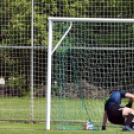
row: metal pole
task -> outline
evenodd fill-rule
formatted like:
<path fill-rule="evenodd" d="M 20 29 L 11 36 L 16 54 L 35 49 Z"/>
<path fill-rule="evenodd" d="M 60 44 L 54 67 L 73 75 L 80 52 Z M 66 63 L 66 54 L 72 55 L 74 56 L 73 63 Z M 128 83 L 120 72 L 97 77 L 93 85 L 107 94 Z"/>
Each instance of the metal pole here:
<path fill-rule="evenodd" d="M 31 18 L 31 48 L 32 46 L 31 53 L 31 120 L 33 120 L 33 43 L 34 45 L 33 40 L 33 34 L 34 36 L 33 30 L 34 32 L 33 27 L 33 12 L 34 0 L 32 0 L 31 7 L 32 5 L 32 8 L 31 13 L 32 11 Z"/>
<path fill-rule="evenodd" d="M 78 47 L 80 46 L 75 47 L 71 47 L 71 50 L 72 49 L 76 49 L 76 50 L 80 49 L 91 50 L 109 50 L 107 51 L 116 50 L 134 50 L 134 47 L 125 47 L 127 46 L 123 47 L 102 47 L 104 46 L 98 47 L 90 47 L 90 45 L 91 44 L 87 44 L 89 47 Z M 28 46 L 0 46 L 0 49 L 37 49 L 35 50 L 40 49 L 48 49 L 48 47 L 46 46 L 32 46 L 34 47 Z M 65 49 L 69 49 L 70 47 L 64 46 L 64 50 Z M 59 45 L 56 46 L 59 46 L 59 47 L 57 48 L 63 49 L 63 47 L 60 47 Z M 51 53 L 53 54 L 53 50 Z M 110 45 L 112 44 L 107 44 Z M 118 45 L 120 45 L 119 43 Z"/>
<path fill-rule="evenodd" d="M 49 17 L 48 19 L 52 21 L 65 21 L 80 22 L 96 22 L 100 23 L 100 22 L 115 23 L 134 23 L 134 19 L 117 19 L 103 18 L 66 18 L 62 17 L 64 18 L 60 17 Z"/>
<path fill-rule="evenodd" d="M 0 46 L 0 49 L 47 49 L 47 46 Z"/>
<path fill-rule="evenodd" d="M 70 22 L 70 25 L 68 29 L 62 37 L 54 49 L 53 49 L 52 54 L 53 56 L 53 54 L 61 43 L 66 36 L 69 32 L 72 27 L 72 22 Z"/>
<path fill-rule="evenodd" d="M 49 32 L 48 47 L 48 64 L 47 79 L 47 95 L 46 110 L 46 130 L 50 130 L 50 120 L 51 106 L 51 65 L 52 57 L 51 53 L 52 49 L 52 22 L 53 21 L 49 20 Z"/>

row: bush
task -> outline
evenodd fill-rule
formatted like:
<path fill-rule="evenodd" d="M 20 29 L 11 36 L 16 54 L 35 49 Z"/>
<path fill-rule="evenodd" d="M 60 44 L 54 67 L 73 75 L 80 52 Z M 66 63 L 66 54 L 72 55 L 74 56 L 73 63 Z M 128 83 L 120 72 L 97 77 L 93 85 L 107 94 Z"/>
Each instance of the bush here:
<path fill-rule="evenodd" d="M 25 84 L 25 80 L 24 76 L 21 76 L 17 77 L 12 77 L 8 79 L 8 84 L 6 85 L 14 90 L 18 90 L 19 92 L 18 96 L 25 96 L 26 95 Z"/>

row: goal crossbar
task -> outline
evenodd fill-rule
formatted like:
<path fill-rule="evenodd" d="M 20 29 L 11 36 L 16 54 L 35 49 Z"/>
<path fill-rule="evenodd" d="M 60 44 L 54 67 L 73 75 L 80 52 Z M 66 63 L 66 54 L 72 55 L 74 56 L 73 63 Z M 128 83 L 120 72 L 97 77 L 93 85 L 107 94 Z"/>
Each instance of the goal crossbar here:
<path fill-rule="evenodd" d="M 49 17 L 48 20 L 51 21 L 64 21 L 79 22 L 98 22 L 101 23 L 99 22 L 110 23 L 134 23 L 134 19 L 118 19 L 104 18 L 61 18 L 53 17 Z"/>
<path fill-rule="evenodd" d="M 119 19 L 103 18 L 64 18 L 50 17 L 48 18 L 49 22 L 49 30 L 48 47 L 48 65 L 47 69 L 48 67 L 47 76 L 47 93 L 46 110 L 46 130 L 50 130 L 50 119 L 51 103 L 51 69 L 52 53 L 53 55 L 52 50 L 52 39 L 53 33 L 52 35 L 53 27 L 53 22 L 59 21 L 61 22 L 65 21 L 63 22 L 71 22 L 69 23 L 78 22 L 90 22 L 107 23 L 134 23 L 134 19 Z M 132 47 L 126 48 L 128 47 L 122 48 L 112 48 L 106 47 L 108 48 L 104 48 L 100 47 L 102 48 L 97 47 L 99 48 L 93 47 L 95 48 L 90 47 L 90 48 L 87 49 L 97 50 L 96 49 L 100 50 L 104 49 L 105 50 L 133 50 L 133 48 Z M 56 48 L 55 47 L 54 51 L 57 49 L 61 42 L 60 42 Z M 62 37 L 62 41 L 65 37 L 65 35 L 63 39 Z M 70 32 L 70 29 L 69 30 Z"/>

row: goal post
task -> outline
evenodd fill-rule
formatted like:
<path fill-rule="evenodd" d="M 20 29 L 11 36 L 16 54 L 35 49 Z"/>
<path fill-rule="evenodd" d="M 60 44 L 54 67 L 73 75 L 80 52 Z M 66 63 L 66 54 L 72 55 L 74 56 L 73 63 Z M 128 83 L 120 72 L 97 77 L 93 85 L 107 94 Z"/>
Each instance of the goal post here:
<path fill-rule="evenodd" d="M 133 54 L 131 53 L 134 49 L 134 38 L 133 40 L 134 34 L 133 28 L 134 26 L 134 19 L 129 19 L 95 18 L 66 18 L 50 17 L 48 18 L 49 22 L 49 29 L 48 34 L 49 32 L 48 45 L 48 61 L 47 84 L 47 89 L 46 112 L 46 130 L 50 130 L 50 126 L 51 106 L 51 91 L 52 85 L 51 87 L 52 79 L 52 56 L 59 47 L 60 49 L 60 45 L 64 39 L 68 36 L 68 39 L 65 41 L 70 45 L 68 46 L 64 45 L 64 49 L 68 51 L 67 55 L 68 55 L 69 53 L 70 57 L 66 59 L 66 63 L 63 63 L 63 67 L 67 67 L 72 71 L 66 73 L 71 73 L 71 75 L 73 75 L 68 79 L 72 79 L 72 76 L 73 78 L 75 74 L 75 79 L 79 78 L 79 80 L 83 79 L 84 72 L 86 74 L 90 69 L 91 73 L 95 70 L 91 69 L 94 68 L 98 71 L 91 74 L 88 73 L 88 77 L 92 77 L 93 78 L 89 80 L 91 83 L 96 80 L 98 82 L 103 83 L 103 86 L 99 85 L 90 85 L 87 81 L 86 85 L 90 86 L 88 87 L 94 86 L 94 89 L 100 88 L 100 91 L 102 88 L 107 90 L 109 89 L 112 84 L 111 83 L 119 80 L 119 84 L 116 84 L 117 87 L 125 85 L 130 85 L 131 81 L 131 77 L 133 77 L 134 72 L 132 68 L 134 64 L 129 62 L 133 62 L 133 59 L 129 60 Z M 91 30 L 89 34 L 88 28 L 91 26 L 84 26 L 85 30 L 85 33 L 89 36 L 94 38 L 94 39 L 89 38 L 87 42 L 92 42 L 92 44 L 90 45 L 83 45 L 84 36 L 82 30 L 81 34 L 76 28 L 72 29 L 77 31 L 73 32 L 71 30 L 73 26 L 74 28 L 75 23 L 79 23 L 77 22 L 84 23 L 97 23 L 99 26 L 94 25 L 93 27 L 98 27 L 93 31 Z M 85 60 L 93 61 L 92 65 L 91 63 L 92 68 L 88 68 L 87 71 L 83 66 L 83 72 L 78 76 L 76 75 L 78 75 L 76 70 L 78 65 L 74 65 L 77 61 L 78 60 L 74 58 L 76 51 L 78 52 L 76 57 L 82 53 L 83 55 L 87 55 L 87 57 L 91 57 L 92 59 L 85 58 Z M 56 45 L 53 41 L 53 24 L 56 22 L 61 23 L 65 22 L 67 23 L 68 21 L 68 25 L 64 28 L 60 28 L 64 30 L 65 31 L 61 34 L 61 37 L 56 40 Z M 76 40 L 81 41 L 82 46 L 77 45 L 71 46 Z M 104 23 L 109 24 L 114 24 L 116 25 L 107 26 L 103 26 L 101 30 L 101 26 L 99 25 Z M 92 51 L 94 51 L 94 53 L 103 52 L 104 52 L 104 55 L 96 54 L 91 55 L 89 52 L 93 53 Z M 102 33 L 103 37 L 101 36 L 97 37 L 98 36 L 99 32 L 97 35 L 94 35 L 97 31 L 101 31 L 100 34 Z M 114 70 L 115 69 L 114 73 L 115 75 L 114 77 L 110 76 L 113 75 L 107 71 L 111 70 L 109 71 Z M 127 38 L 129 35 L 129 39 L 122 41 L 125 36 Z M 87 89 L 80 90 L 81 94 L 85 94 L 83 92 Z M 61 76 L 64 72 L 66 77 L 65 68 L 61 73 Z M 106 77 L 101 81 L 100 82 L 100 77 Z M 79 86 L 80 87 L 81 87 L 81 83 L 80 82 L 86 82 L 84 81 L 85 80 L 79 82 Z M 132 24 L 129 28 L 125 26 L 129 24 Z M 73 35 L 73 36 L 68 35 L 70 32 L 70 30 Z M 67 56 L 65 55 L 64 55 L 62 60 L 64 60 Z M 107 60 L 108 64 L 103 62 L 103 60 Z M 107 82 L 110 86 L 107 86 L 105 80 L 109 82 Z M 116 77 L 122 77 L 123 75 L 124 79 L 118 78 Z M 121 63 L 116 67 L 117 62 Z M 123 71 L 127 72 L 125 73 L 126 77 L 124 76 Z M 84 100 L 82 103 L 85 108 Z M 118 24 L 123 24 L 123 27 L 122 25 L 116 26 Z M 122 65 L 125 60 L 126 64 Z M 81 65 L 86 63 L 82 62 L 81 61 Z M 67 63 L 70 59 L 70 64 L 69 62 L 67 66 Z M 129 71 L 126 67 L 123 66 L 128 66 Z M 59 75 L 60 71 L 58 71 L 57 75 Z M 78 83 L 74 87 L 78 87 Z M 116 55 L 119 58 L 115 59 Z M 124 32 L 123 36 L 122 36 L 122 32 Z M 115 58 L 112 58 L 114 54 Z M 123 58 L 129 58 L 124 60 Z M 62 78 L 63 82 L 64 80 L 65 78 Z M 54 44 L 55 47 L 53 47 L 53 42 Z M 85 54 L 85 51 L 89 51 L 87 52 Z M 63 84 L 64 86 L 67 82 Z M 77 27 L 82 27 L 83 26 L 79 26 Z M 121 39 L 120 36 L 121 36 L 123 37 Z M 122 46 L 120 43 L 122 43 L 123 41 Z M 73 79 L 74 81 L 78 81 L 76 80 Z M 55 29 L 59 29 L 59 27 Z M 79 29 L 81 30 L 83 29 L 81 28 Z M 73 40 L 72 42 L 69 40 Z M 95 44 L 94 46 L 94 42 L 95 40 Z M 97 43 L 99 44 L 97 47 Z M 62 64 L 61 66 L 58 66 L 61 68 Z M 77 92 L 76 90 L 73 92 Z M 118 42 L 115 44 L 113 43 Z M 93 35 L 90 35 L 92 33 Z M 93 36 L 96 36 L 95 38 Z M 81 52 L 78 51 L 81 50 Z M 99 62 L 99 64 L 96 63 Z M 100 44 L 101 41 L 101 46 Z M 124 53 L 126 54 L 121 54 Z M 102 69 L 101 67 L 102 64 Z M 111 69 L 106 69 L 109 68 Z M 81 78 L 79 77 L 82 76 Z M 71 86 L 71 81 L 70 84 Z"/>

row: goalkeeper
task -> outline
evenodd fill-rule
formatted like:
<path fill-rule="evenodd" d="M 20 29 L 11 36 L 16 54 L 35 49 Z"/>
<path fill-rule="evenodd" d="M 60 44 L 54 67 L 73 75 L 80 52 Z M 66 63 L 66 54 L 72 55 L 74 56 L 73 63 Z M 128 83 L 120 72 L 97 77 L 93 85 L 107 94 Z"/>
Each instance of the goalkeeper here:
<path fill-rule="evenodd" d="M 133 94 L 122 91 L 114 91 L 106 100 L 104 111 L 102 126 L 102 130 L 106 130 L 107 117 L 109 121 L 114 124 L 124 125 L 123 131 L 132 131 L 132 129 L 134 126 L 134 122 L 132 122 L 134 115 L 134 110 L 132 108 L 132 104 L 134 100 L 134 96 Z M 121 102 L 122 97 L 123 98 L 128 98 L 129 100 L 128 104 L 124 107 L 120 106 Z"/>

